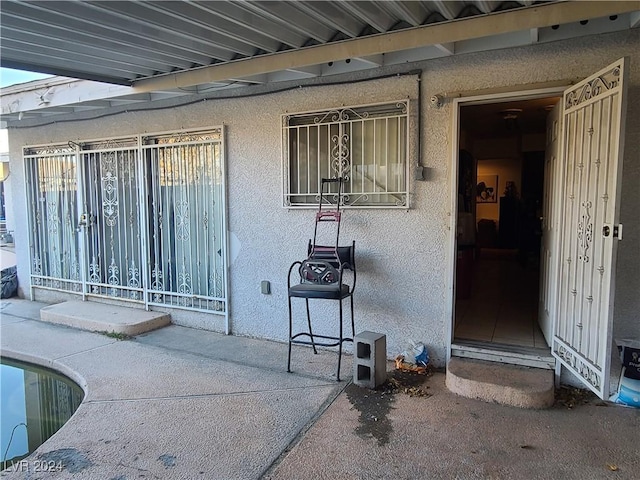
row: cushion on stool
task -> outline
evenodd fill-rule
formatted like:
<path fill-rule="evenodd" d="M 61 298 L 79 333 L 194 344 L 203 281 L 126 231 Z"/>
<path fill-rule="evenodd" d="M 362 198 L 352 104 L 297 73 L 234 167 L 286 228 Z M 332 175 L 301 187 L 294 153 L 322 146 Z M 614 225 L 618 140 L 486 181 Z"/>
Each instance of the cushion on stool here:
<path fill-rule="evenodd" d="M 337 299 L 344 298 L 349 295 L 349 286 L 345 284 L 341 284 L 339 289 L 337 283 L 333 284 L 328 284 L 302 283 L 289 288 L 289 297 L 314 298 Z"/>

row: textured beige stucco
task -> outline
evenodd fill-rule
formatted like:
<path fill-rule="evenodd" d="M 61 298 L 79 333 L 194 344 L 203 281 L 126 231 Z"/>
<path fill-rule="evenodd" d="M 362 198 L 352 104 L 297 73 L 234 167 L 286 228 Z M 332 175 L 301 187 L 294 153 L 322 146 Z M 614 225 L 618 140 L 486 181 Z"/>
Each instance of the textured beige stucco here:
<path fill-rule="evenodd" d="M 418 88 L 422 88 L 422 163 L 427 169 L 427 181 L 411 181 L 411 210 L 349 210 L 344 216 L 341 238 L 345 242 L 356 241 L 358 284 L 355 297 L 357 330 L 386 333 L 389 357 L 401 351 L 408 340 L 425 341 L 436 364 L 444 364 L 451 319 L 451 297 L 448 289 L 451 266 L 450 237 L 452 111 L 450 101 L 438 110 L 425 101 L 432 95 L 506 87 L 527 89 L 530 84 L 581 79 L 623 56 L 630 56 L 630 82 L 621 215 L 626 239 L 620 244 L 618 259 L 614 336 L 640 337 L 640 222 L 637 215 L 640 208 L 640 31 L 636 30 L 513 49 L 461 55 L 407 65 L 407 69 L 418 68 L 424 70 L 420 84 L 415 76 L 403 76 L 342 85 L 306 87 L 291 91 L 241 99 L 215 100 L 150 112 L 129 112 L 89 121 L 57 123 L 42 127 L 9 130 L 14 174 L 14 214 L 16 219 L 26 219 L 24 183 L 20 147 L 26 145 L 225 125 L 228 185 L 228 224 L 238 255 L 230 266 L 230 308 L 233 333 L 280 340 L 287 339 L 286 272 L 292 261 L 305 257 L 307 241 L 313 233 L 312 211 L 282 209 L 281 115 L 285 113 L 380 102 L 408 98 L 416 101 Z M 29 292 L 27 229 L 25 222 L 16 222 L 16 240 L 21 288 Z M 317 333 L 336 331 L 337 317 L 335 305 L 320 306 L 312 310 L 319 322 Z M 271 295 L 260 294 L 260 280 L 271 280 Z M 206 328 L 206 317 L 194 316 L 193 327 Z M 181 312 L 179 323 L 190 325 L 189 314 Z M 302 322 L 302 301 L 295 311 Z M 220 329 L 218 319 L 211 321 L 211 328 Z"/>

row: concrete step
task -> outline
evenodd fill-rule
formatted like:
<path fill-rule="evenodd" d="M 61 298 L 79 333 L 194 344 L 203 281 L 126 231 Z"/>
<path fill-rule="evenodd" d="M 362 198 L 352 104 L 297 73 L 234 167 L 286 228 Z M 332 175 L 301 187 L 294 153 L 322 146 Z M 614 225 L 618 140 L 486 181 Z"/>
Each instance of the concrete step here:
<path fill-rule="evenodd" d="M 489 361 L 452 357 L 447 366 L 446 379 L 446 385 L 449 390 L 461 396 L 478 399 L 483 401 L 524 408 L 540 409 L 552 406 L 554 402 L 554 374 L 552 370 L 504 364 Z"/>
<path fill-rule="evenodd" d="M 121 334 L 133 336 L 163 327 L 171 323 L 170 315 L 163 312 L 157 312 L 93 302 L 77 301 L 68 301 L 44 307 L 40 310 L 40 317 L 42 321 L 59 324 L 86 330 Z"/>
<path fill-rule="evenodd" d="M 509 345 L 492 342 L 491 343 L 467 340 L 456 340 L 452 347 L 452 356 L 491 361 L 507 364 L 554 370 L 556 361 L 549 348 L 536 348 L 513 345 Z"/>

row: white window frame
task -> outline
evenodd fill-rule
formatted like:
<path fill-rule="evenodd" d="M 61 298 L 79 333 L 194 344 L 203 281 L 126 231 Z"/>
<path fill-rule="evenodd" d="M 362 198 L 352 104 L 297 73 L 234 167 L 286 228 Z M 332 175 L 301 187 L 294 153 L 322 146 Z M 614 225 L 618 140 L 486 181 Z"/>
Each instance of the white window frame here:
<path fill-rule="evenodd" d="M 410 149 L 410 100 L 405 99 L 389 102 L 343 107 L 287 114 L 282 115 L 282 136 L 283 206 L 289 209 L 318 207 L 321 179 L 343 177 L 345 181 L 341 201 L 344 208 L 377 208 L 408 209 L 410 205 L 410 161 L 412 157 Z"/>

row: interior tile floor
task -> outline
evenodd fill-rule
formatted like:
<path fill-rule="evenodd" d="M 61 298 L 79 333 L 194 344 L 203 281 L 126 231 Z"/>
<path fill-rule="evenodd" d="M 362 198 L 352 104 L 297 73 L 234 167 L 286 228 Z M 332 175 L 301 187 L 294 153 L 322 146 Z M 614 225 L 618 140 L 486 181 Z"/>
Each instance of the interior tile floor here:
<path fill-rule="evenodd" d="M 531 260 L 524 265 L 518 262 L 517 250 L 482 249 L 473 262 L 473 271 L 470 297 L 456 300 L 456 315 L 455 340 L 469 340 L 537 348 L 549 348 L 539 327 L 537 318 L 538 314 L 539 269 L 537 264 Z"/>

